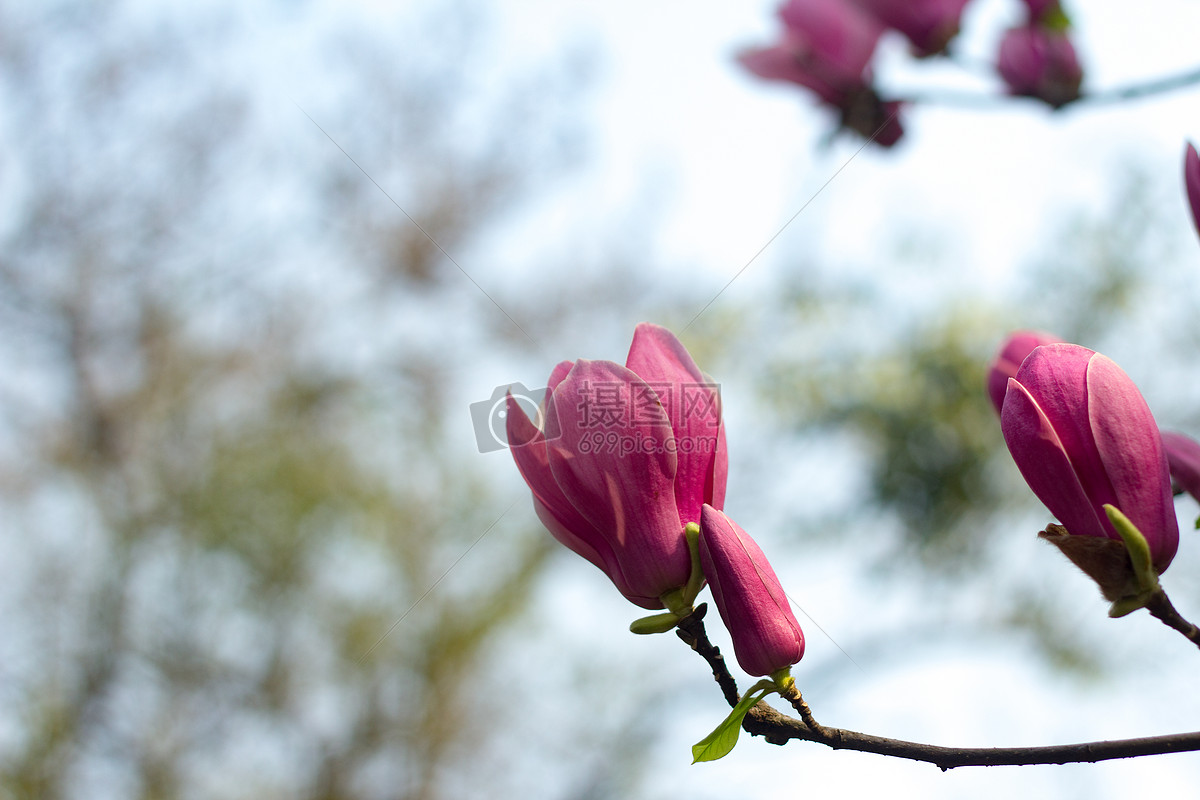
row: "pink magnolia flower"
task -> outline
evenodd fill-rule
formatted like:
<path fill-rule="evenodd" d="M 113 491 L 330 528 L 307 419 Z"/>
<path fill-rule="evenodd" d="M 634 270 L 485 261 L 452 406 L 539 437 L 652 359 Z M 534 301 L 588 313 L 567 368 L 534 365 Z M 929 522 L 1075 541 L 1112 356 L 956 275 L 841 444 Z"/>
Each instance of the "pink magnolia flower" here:
<path fill-rule="evenodd" d="M 1185 152 L 1185 162 L 1184 169 L 1186 190 L 1194 223 L 1200 233 L 1200 158 L 1195 147 L 1188 142 Z"/>
<path fill-rule="evenodd" d="M 1001 347 L 990 367 L 987 382 L 988 393 L 997 413 L 1001 413 L 1009 379 L 1015 376 L 1021 364 L 1034 348 L 1043 344 L 1058 343 L 1062 340 L 1050 334 L 1037 331 L 1021 331 L 1011 334 Z"/>
<path fill-rule="evenodd" d="M 1065 16 L 1058 0 L 1023 0 L 1029 12 L 1029 18 L 1031 22 L 1038 23 L 1065 24 Z"/>
<path fill-rule="evenodd" d="M 687 583 L 692 566 L 683 528 L 689 522 L 698 522 L 703 504 L 722 506 L 728 466 L 718 387 L 700 371 L 680 341 L 665 328 L 644 322 L 637 327 L 625 367 L 608 361 L 561 362 L 549 378 L 545 430 L 538 430 L 510 396 L 508 403 L 507 432 L 514 460 L 533 494 L 535 511 L 554 537 L 601 569 L 631 602 L 648 609 L 663 608 L 660 596 Z"/>
<path fill-rule="evenodd" d="M 1172 479 L 1178 487 L 1200 502 L 1200 443 L 1183 434 L 1171 432 L 1161 432 L 1162 440 Z"/>
<path fill-rule="evenodd" d="M 869 84 L 868 67 L 883 28 L 877 20 L 844 0 L 789 0 L 778 12 L 785 27 L 783 41 L 774 47 L 748 51 L 740 56 L 741 63 L 762 78 L 795 82 L 812 90 L 828 104 L 838 107 L 845 105 L 847 95 L 861 90 Z"/>
<path fill-rule="evenodd" d="M 953 37 L 959 32 L 961 17 L 967 0 L 850 0 L 855 4 L 867 11 L 889 27 L 898 31 L 909 39 L 919 56 L 927 56 L 942 52 Z"/>
<path fill-rule="evenodd" d="M 997 67 L 1011 94 L 1037 98 L 1056 108 L 1077 100 L 1082 79 L 1082 71 L 1074 47 L 1065 32 L 1033 25 L 1008 30 L 1000 44 Z"/>
<path fill-rule="evenodd" d="M 804 654 L 804 636 L 791 610 L 785 592 L 761 549 L 745 531 L 721 511 L 706 505 L 701 512 L 699 548 L 702 567 L 721 617 L 730 633 L 738 662 L 746 673 L 753 676 L 766 676 L 797 663 Z"/>
<path fill-rule="evenodd" d="M 1179 537 L 1167 461 L 1160 435 L 1147 404 L 1130 378 L 1111 359 L 1074 344 L 1048 344 L 1033 349 L 1009 383 L 1001 415 L 1002 432 L 1015 462 L 1032 490 L 1072 536 L 1089 536 L 1119 539 L 1102 506 L 1111 503 L 1136 525 L 1148 542 L 1153 564 L 1159 574 L 1167 568 L 1176 553 Z"/>
<path fill-rule="evenodd" d="M 846 0 L 790 0 L 778 10 L 785 29 L 782 41 L 775 46 L 748 50 L 739 55 L 739 61 L 753 73 L 765 79 L 791 82 L 808 88 L 825 104 L 839 110 L 842 124 L 884 146 L 892 146 L 903 133 L 897 118 L 899 104 L 882 102 L 871 86 L 869 65 L 884 27 L 879 20 Z"/>

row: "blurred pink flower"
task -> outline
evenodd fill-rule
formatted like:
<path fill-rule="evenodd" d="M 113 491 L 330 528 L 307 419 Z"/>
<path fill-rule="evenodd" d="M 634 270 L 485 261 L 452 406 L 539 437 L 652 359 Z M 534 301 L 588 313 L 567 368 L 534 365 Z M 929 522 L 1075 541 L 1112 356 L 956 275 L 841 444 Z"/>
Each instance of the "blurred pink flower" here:
<path fill-rule="evenodd" d="M 1183 434 L 1164 431 L 1161 435 L 1172 479 L 1178 487 L 1200 502 L 1200 443 Z"/>
<path fill-rule="evenodd" d="M 1004 399 L 1008 385 L 1008 379 L 1014 377 L 1024 360 L 1035 347 L 1045 344 L 1058 343 L 1063 340 L 1050 334 L 1037 331 L 1021 331 L 1011 334 L 1002 345 L 990 367 L 987 380 L 987 390 L 997 413 L 1001 413 Z"/>
<path fill-rule="evenodd" d="M 954 36 L 959 32 L 961 17 L 967 0 L 850 0 L 885 24 L 906 36 L 913 45 L 918 56 L 927 56 L 942 52 Z"/>
<path fill-rule="evenodd" d="M 1195 147 L 1189 142 L 1185 149 L 1185 162 L 1184 167 L 1185 185 L 1193 220 L 1200 233 L 1200 158 Z"/>
<path fill-rule="evenodd" d="M 1066 19 L 1061 7 L 1059 0 L 1022 0 L 1029 10 L 1029 21 L 1041 24 L 1050 23 L 1063 24 Z"/>
<path fill-rule="evenodd" d="M 778 11 L 785 28 L 782 42 L 772 48 L 744 53 L 741 58 L 743 64 L 761 77 L 795 82 L 812 90 L 828 104 L 840 107 L 846 102 L 846 95 L 861 90 L 869 84 L 868 67 L 883 28 L 877 20 L 844 0 L 790 0 Z"/>
<path fill-rule="evenodd" d="M 1082 71 L 1074 47 L 1065 32 L 1044 28 L 1035 24 L 1009 30 L 1004 36 L 999 47 L 997 69 L 1013 95 L 1035 97 L 1057 109 L 1078 99 L 1082 76 Z"/>
<path fill-rule="evenodd" d="M 903 133 L 897 118 L 899 104 L 882 102 L 872 89 L 869 65 L 884 27 L 879 20 L 846 0 L 791 0 L 778 10 L 785 27 L 782 41 L 774 46 L 743 51 L 738 58 L 742 65 L 761 78 L 795 83 L 810 90 L 825 104 L 839 110 L 842 125 L 885 146 L 893 145 Z"/>

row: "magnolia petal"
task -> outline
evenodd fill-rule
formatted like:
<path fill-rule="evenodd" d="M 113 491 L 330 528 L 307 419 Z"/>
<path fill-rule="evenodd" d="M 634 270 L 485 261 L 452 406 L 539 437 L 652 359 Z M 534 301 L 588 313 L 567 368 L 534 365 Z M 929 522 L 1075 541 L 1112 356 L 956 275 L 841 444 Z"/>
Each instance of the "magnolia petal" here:
<path fill-rule="evenodd" d="M 548 391 L 551 392 L 557 387 L 570 371 L 574 364 L 572 361 L 562 361 L 553 369 L 547 383 Z"/>
<path fill-rule="evenodd" d="M 705 496 L 708 504 L 719 510 L 723 509 L 726 490 L 728 466 L 728 458 L 724 420 L 722 420 L 718 431 L 717 446 L 715 457 L 712 463 L 712 469 L 705 490 Z"/>
<path fill-rule="evenodd" d="M 804 636 L 791 610 L 786 595 L 774 571 L 757 543 L 739 526 L 720 511 L 706 504 L 701 511 L 699 549 L 702 567 L 711 588 L 714 600 L 731 636 L 738 662 L 749 675 L 765 676 L 791 666 L 800 660 L 804 652 Z"/>
<path fill-rule="evenodd" d="M 810 58 L 814 65 L 832 84 L 845 86 L 863 83 L 863 76 L 872 58 L 884 27 L 877 19 L 860 9 L 841 0 L 792 0 L 779 9 L 779 15 L 788 30 L 789 38 Z"/>
<path fill-rule="evenodd" d="M 667 444 L 673 437 L 670 421 L 660 405 L 634 407 L 630 400 L 650 388 L 630 370 L 615 363 L 580 359 L 552 393 L 547 416 L 547 449 L 551 472 L 567 500 L 608 540 L 630 591 L 638 596 L 655 597 L 686 584 L 690 571 L 690 558 L 675 500 L 674 483 L 677 466 L 676 455 Z"/>
<path fill-rule="evenodd" d="M 684 524 L 699 521 L 700 507 L 714 498 L 717 459 L 722 456 L 721 415 L 719 387 L 701 372 L 682 343 L 667 329 L 648 322 L 637 326 L 625 365 L 655 391 L 671 422 L 677 459 L 675 495 L 681 520 Z M 723 499 L 723 479 L 719 488 Z"/>
<path fill-rule="evenodd" d="M 1000 43 L 996 68 L 1012 95 L 1035 97 L 1056 108 L 1077 100 L 1083 74 L 1074 47 L 1066 33 L 1035 25 L 1026 25 L 1006 32 Z"/>
<path fill-rule="evenodd" d="M 1185 152 L 1185 186 L 1194 223 L 1198 231 L 1200 231 L 1200 155 L 1192 144 L 1188 143 Z"/>
<path fill-rule="evenodd" d="M 967 0 L 854 0 L 855 4 L 869 12 L 890 27 L 905 35 L 914 46 L 920 56 L 932 55 L 945 49 L 948 43 L 959 32 L 961 16 Z"/>
<path fill-rule="evenodd" d="M 607 547 L 603 553 L 592 548 L 590 544 L 563 526 L 559 520 L 535 497 L 534 502 L 534 510 L 539 519 L 555 539 L 599 568 L 612 582 L 625 598 L 636 605 L 649 610 L 661 609 L 664 604 L 656 597 L 648 597 L 636 595 L 629 588 L 613 553 Z M 602 541 L 602 539 L 592 539 L 592 541 Z"/>
<path fill-rule="evenodd" d="M 1001 411 L 1007 389 L 1008 379 L 1014 377 L 1025 359 L 1036 347 L 1046 344 L 1059 343 L 1063 340 L 1049 334 L 1037 331 L 1018 331 L 1009 336 L 999 350 L 990 367 L 987 382 L 988 394 L 998 415 Z"/>
<path fill-rule="evenodd" d="M 1060 441 L 1078 481 L 1110 538 L 1117 536 L 1099 509 L 1107 502 L 1119 507 L 1118 499 L 1109 479 L 1095 442 L 1087 410 L 1087 367 L 1096 353 L 1087 348 L 1071 344 L 1052 344 L 1035 348 L 1025 360 L 1015 378 L 1030 394 Z"/>
<path fill-rule="evenodd" d="M 1163 432 L 1161 435 L 1164 449 L 1167 457 L 1171 476 L 1181 489 L 1200 502 L 1200 443 L 1183 434 L 1172 432 Z"/>
<path fill-rule="evenodd" d="M 509 396 L 507 400 L 506 429 L 512 455 L 522 476 L 531 490 L 538 515 L 556 539 L 606 572 L 611 563 L 615 563 L 610 549 L 594 526 L 577 511 L 560 489 L 550 469 L 546 443 L 542 432 L 537 429 L 520 408 L 515 399 Z"/>
<path fill-rule="evenodd" d="M 1032 395 L 1017 379 L 1010 379 L 1001 417 L 1002 432 L 1016 465 L 1033 492 L 1060 521 L 1070 534 L 1078 536 L 1092 536 L 1117 539 L 1116 533 L 1100 520 L 1097 510 L 1078 479 L 1073 465 L 1055 428 Z"/>
<path fill-rule="evenodd" d="M 792 48 L 786 45 L 779 45 L 771 47 L 747 49 L 738 54 L 737 59 L 746 69 L 763 79 L 791 82 L 813 90 L 827 102 L 836 103 L 840 98 L 840 93 L 836 91 L 801 62 Z"/>
<path fill-rule="evenodd" d="M 1113 361 L 1097 353 L 1089 362 L 1086 373 L 1089 422 L 1104 469 L 1113 488 L 1116 499 L 1113 503 L 1141 532 L 1148 542 L 1155 567 L 1161 574 L 1169 565 L 1177 550 L 1179 533 L 1170 486 L 1169 469 L 1158 429 L 1148 406 L 1133 381 Z"/>

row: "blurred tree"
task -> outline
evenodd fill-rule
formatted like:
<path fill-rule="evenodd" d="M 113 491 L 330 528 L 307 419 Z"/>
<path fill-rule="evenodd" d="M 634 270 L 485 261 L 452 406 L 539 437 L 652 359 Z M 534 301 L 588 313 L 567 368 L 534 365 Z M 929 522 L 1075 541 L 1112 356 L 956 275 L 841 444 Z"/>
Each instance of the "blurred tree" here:
<path fill-rule="evenodd" d="M 489 776 L 471 775 L 492 796 L 521 792 L 522 780 L 497 763 L 523 695 L 479 697 L 481 658 L 525 612 L 551 549 L 545 532 L 516 529 L 501 513 L 506 505 L 453 439 L 443 365 L 466 340 L 507 325 L 486 296 L 462 280 L 439 248 L 458 249 L 573 159 L 565 92 L 578 90 L 577 74 L 515 83 L 499 108 L 480 108 L 464 87 L 475 66 L 471 57 L 391 59 L 394 43 L 352 25 L 331 38 L 329 80 L 339 99 L 314 111 L 343 125 L 347 147 L 419 217 L 419 229 L 298 112 L 288 138 L 274 140 L 242 72 L 248 33 L 229 9 L 170 14 L 123 4 L 0 5 L 0 90 L 4 201 L 0 224 L 0 390 L 4 397 L 0 436 L 0 603 L 0 795 L 20 797 L 447 797 L 447 776 L 490 764 Z M 615 737 L 629 722 L 619 711 L 521 735 Z M 505 545 L 465 581 L 440 579 L 493 528 Z M 638 748 L 626 748 L 625 779 L 589 787 L 594 798 L 620 792 L 637 776 Z M 464 52 L 482 53 L 481 29 L 463 29 Z M 466 139 L 447 135 L 469 113 L 481 115 Z M 549 793 L 578 791 L 567 774 L 559 787 L 539 775 Z M 446 315 L 485 324 L 446 326 Z"/>

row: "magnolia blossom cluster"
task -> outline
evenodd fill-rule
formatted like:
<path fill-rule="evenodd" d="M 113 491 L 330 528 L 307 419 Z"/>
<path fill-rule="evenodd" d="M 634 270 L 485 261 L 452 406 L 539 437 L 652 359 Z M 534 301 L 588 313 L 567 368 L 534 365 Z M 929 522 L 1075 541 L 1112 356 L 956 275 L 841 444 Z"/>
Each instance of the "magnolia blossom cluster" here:
<path fill-rule="evenodd" d="M 999 408 L 1004 439 L 1027 484 L 1072 536 L 1121 539 L 1103 506 L 1111 505 L 1120 510 L 1146 537 L 1156 572 L 1164 572 L 1176 554 L 1179 538 L 1168 463 L 1161 435 L 1145 400 L 1127 374 L 1107 357 L 1079 345 L 1055 342 L 1033 346 L 1007 381 L 1007 388 Z M 993 367 L 993 374 L 1011 372 L 1014 346 L 1005 346 L 1007 358 Z"/>
<path fill-rule="evenodd" d="M 1003 435 L 1014 460 L 1027 484 L 1064 527 L 1068 541 L 1059 548 L 1096 579 L 1105 595 L 1114 602 L 1137 590 L 1123 574 L 1114 577 L 1111 570 L 1096 570 L 1080 560 L 1084 551 L 1070 542 L 1077 537 L 1123 541 L 1106 506 L 1117 509 L 1140 533 L 1148 550 L 1150 565 L 1156 575 L 1166 571 L 1179 547 L 1179 531 L 1173 496 L 1177 487 L 1200 500 L 1200 445 L 1183 434 L 1160 431 L 1144 398 L 1128 375 L 1108 358 L 1089 349 L 1040 332 L 1024 331 L 1013 334 L 1001 347 L 988 373 L 988 391 L 999 415 Z M 1119 564 L 1126 564 L 1125 552 L 1118 547 Z"/>
<path fill-rule="evenodd" d="M 1117 549 L 1122 573 L 1134 559 L 1134 550 L 1144 546 L 1148 569 L 1159 575 L 1168 568 L 1180 544 L 1173 495 L 1186 492 L 1200 502 L 1200 443 L 1179 432 L 1160 431 L 1143 396 L 1126 373 L 1105 356 L 1041 331 L 1020 331 L 1009 336 L 993 359 L 987 379 L 987 392 L 1000 418 L 1003 435 L 1014 461 L 1031 489 L 1059 521 L 1066 536 L 1047 537 L 1098 582 L 1117 610 L 1125 592 L 1148 591 L 1146 586 L 1133 586 L 1107 567 L 1097 567 L 1093 555 L 1098 548 L 1077 543 L 1088 539 L 1121 542 L 1130 552 Z M 1195 225 L 1200 232 L 1200 157 L 1190 143 L 1184 153 L 1184 187 Z M 1120 529 L 1127 522 L 1142 541 L 1136 548 Z M 1056 6 L 1048 2 L 1041 14 L 1053 14 Z M 1138 599 L 1124 607 L 1136 607 Z"/>
<path fill-rule="evenodd" d="M 663 632 L 685 620 L 705 583 L 729 631 L 740 666 L 750 675 L 769 676 L 783 687 L 788 669 L 804 654 L 804 637 L 774 570 L 756 542 L 723 511 L 729 461 L 719 387 L 700 370 L 684 346 L 665 328 L 645 322 L 636 328 L 625 364 L 582 359 L 562 362 L 551 371 L 540 426 L 528 417 L 511 394 L 507 399 L 506 430 L 512 456 L 530 489 L 536 514 L 555 538 L 602 570 L 626 599 L 642 608 L 666 612 L 634 622 L 635 633 Z M 1146 604 L 1175 555 L 1180 541 L 1173 494 L 1185 491 L 1200 501 L 1200 443 L 1178 432 L 1160 432 L 1147 403 L 1129 376 L 1107 357 L 1042 331 L 1019 331 L 1005 341 L 993 359 L 986 383 L 1009 451 L 1030 488 L 1061 524 L 1043 534 L 1098 582 L 1117 615 Z M 950 27 L 916 22 L 913 15 L 888 17 L 919 46 L 933 53 Z M 1184 158 L 1185 188 L 1191 210 L 1200 231 L 1200 157 L 1189 143 Z M 1060 13 L 1055 3 L 1029 3 L 1031 19 L 1039 23 Z M 854 49 L 857 41 L 846 31 L 841 54 Z M 883 15 L 888 3 L 863 3 Z"/>
<path fill-rule="evenodd" d="M 813 93 L 820 102 L 838 113 L 841 125 L 887 148 L 903 136 L 899 101 L 882 99 L 874 86 L 871 65 L 881 38 L 890 30 L 906 38 L 915 57 L 924 58 L 947 55 L 959 30 L 967 0 L 787 0 L 778 12 L 784 31 L 775 45 L 745 50 L 738 61 L 761 78 L 798 84 Z M 1023 24 L 1004 33 L 994 65 L 1010 94 L 1036 98 L 1056 108 L 1078 99 L 1082 71 L 1069 36 L 1069 20 L 1057 0 L 1022 0 L 1026 12 Z"/>
<path fill-rule="evenodd" d="M 510 396 L 506 419 L 508 439 L 515 462 L 531 490 L 536 514 L 556 539 L 597 566 L 629 601 L 646 609 L 666 609 L 669 626 L 689 613 L 696 594 L 706 580 L 731 635 L 738 661 L 750 675 L 770 675 L 788 668 L 802 657 L 805 641 L 776 575 L 757 544 L 723 512 L 728 458 L 718 387 L 701 372 L 679 340 L 665 328 L 644 322 L 637 327 L 625 365 L 583 359 L 559 363 L 550 376 L 542 429 L 537 427 Z M 697 534 L 689 544 L 688 528 Z"/>

